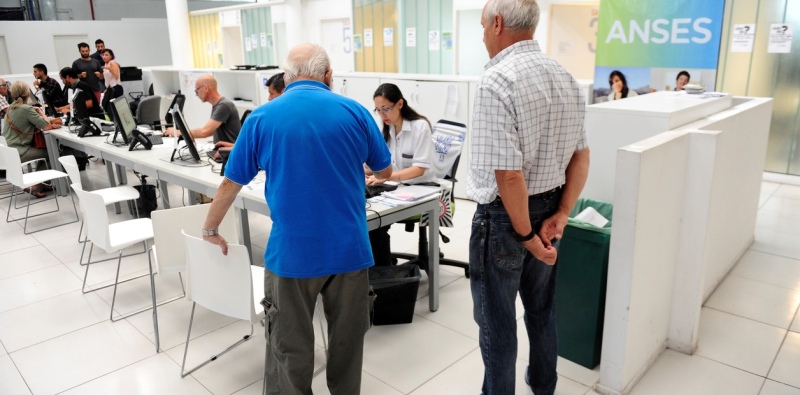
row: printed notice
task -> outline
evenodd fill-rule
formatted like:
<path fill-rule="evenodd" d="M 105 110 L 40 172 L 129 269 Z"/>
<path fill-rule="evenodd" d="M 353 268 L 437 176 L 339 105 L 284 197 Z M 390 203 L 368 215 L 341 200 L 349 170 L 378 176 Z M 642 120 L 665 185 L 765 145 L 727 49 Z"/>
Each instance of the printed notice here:
<path fill-rule="evenodd" d="M 389 47 L 393 46 L 393 41 L 394 35 L 393 28 L 389 27 L 390 28 L 384 28 L 383 31 L 383 43 L 384 47 Z"/>
<path fill-rule="evenodd" d="M 790 53 L 793 35 L 793 30 L 791 25 L 787 24 L 772 24 L 770 28 L 768 51 L 768 53 Z"/>
<path fill-rule="evenodd" d="M 443 32 L 441 33 L 442 41 L 442 46 L 444 50 L 452 50 L 453 48 L 453 39 L 452 32 Z"/>
<path fill-rule="evenodd" d="M 756 25 L 754 24 L 735 24 L 730 47 L 732 52 L 749 53 L 753 51 Z"/>
<path fill-rule="evenodd" d="M 436 30 L 431 30 L 433 31 L 429 31 L 428 40 L 428 47 L 429 51 L 438 51 L 440 50 L 441 42 L 441 38 L 440 31 Z"/>
<path fill-rule="evenodd" d="M 417 42 L 416 33 L 416 28 L 414 27 L 410 27 L 406 28 L 406 47 L 416 47 Z"/>
<path fill-rule="evenodd" d="M 248 53 L 249 52 L 252 50 L 251 44 L 251 40 L 249 36 L 247 37 L 245 37 L 245 49 Z"/>
<path fill-rule="evenodd" d="M 363 50 L 362 35 L 360 34 L 354 34 L 353 37 L 353 48 L 355 52 L 360 52 Z"/>
<path fill-rule="evenodd" d="M 372 47 L 373 45 L 373 29 L 364 29 L 364 33 L 363 38 L 365 47 Z"/>
<path fill-rule="evenodd" d="M 261 32 L 260 35 L 260 39 L 261 47 L 267 48 L 267 36 L 266 32 Z"/>

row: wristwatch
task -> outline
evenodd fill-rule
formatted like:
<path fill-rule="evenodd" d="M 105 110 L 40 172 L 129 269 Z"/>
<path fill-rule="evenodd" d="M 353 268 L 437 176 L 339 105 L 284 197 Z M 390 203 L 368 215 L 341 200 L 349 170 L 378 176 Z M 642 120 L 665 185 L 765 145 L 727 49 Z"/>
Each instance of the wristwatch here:
<path fill-rule="evenodd" d="M 535 235 L 535 231 L 533 229 L 528 235 L 522 236 L 514 232 L 514 236 L 517 241 L 521 243 L 527 242 L 528 241 L 532 239 Z"/>
<path fill-rule="evenodd" d="M 209 237 L 214 236 L 219 234 L 218 229 L 212 229 L 210 230 L 202 229 L 202 233 L 203 237 Z"/>

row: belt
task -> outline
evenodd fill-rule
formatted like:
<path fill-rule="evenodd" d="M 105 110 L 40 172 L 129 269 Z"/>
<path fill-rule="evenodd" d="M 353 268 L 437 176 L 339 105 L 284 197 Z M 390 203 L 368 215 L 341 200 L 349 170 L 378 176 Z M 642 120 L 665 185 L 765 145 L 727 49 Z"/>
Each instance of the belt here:
<path fill-rule="evenodd" d="M 563 185 L 557 187 L 547 191 L 532 195 L 528 196 L 528 200 L 541 199 L 546 199 L 551 197 L 557 193 L 561 192 L 563 188 Z M 497 194 L 496 201 L 502 201 L 501 196 Z"/>

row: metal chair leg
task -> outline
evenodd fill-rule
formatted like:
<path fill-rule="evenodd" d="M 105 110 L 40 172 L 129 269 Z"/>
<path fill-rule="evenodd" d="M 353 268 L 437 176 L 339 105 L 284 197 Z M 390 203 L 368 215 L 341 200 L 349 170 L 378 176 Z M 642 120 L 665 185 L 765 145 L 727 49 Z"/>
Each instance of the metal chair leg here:
<path fill-rule="evenodd" d="M 242 339 L 234 343 L 218 354 L 212 355 L 209 359 L 187 371 L 185 369 L 186 357 L 187 357 L 194 314 L 196 306 L 196 302 L 193 302 L 192 310 L 190 318 L 190 322 L 186 341 L 184 354 L 181 367 L 181 376 L 182 378 L 192 373 L 198 369 L 215 360 L 226 353 L 250 339 L 254 332 L 254 325 L 251 324 L 251 331 L 249 335 L 245 335 Z"/>

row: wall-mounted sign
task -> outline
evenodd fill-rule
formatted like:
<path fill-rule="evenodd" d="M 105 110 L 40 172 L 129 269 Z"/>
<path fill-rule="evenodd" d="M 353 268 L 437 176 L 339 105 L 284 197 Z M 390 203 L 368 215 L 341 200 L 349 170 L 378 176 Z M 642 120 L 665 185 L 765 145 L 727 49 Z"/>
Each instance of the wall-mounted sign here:
<path fill-rule="evenodd" d="M 769 33 L 769 38 L 768 53 L 791 53 L 791 48 L 793 36 L 793 30 L 791 25 L 782 23 L 777 24 L 772 24 Z"/>
<path fill-rule="evenodd" d="M 754 43 L 756 24 L 735 24 L 733 30 L 730 48 L 732 52 L 752 52 Z"/>
<path fill-rule="evenodd" d="M 353 37 L 353 50 L 356 52 L 360 52 L 363 50 L 363 46 L 362 35 L 360 34 L 354 34 Z"/>
<path fill-rule="evenodd" d="M 443 32 L 441 33 L 442 37 L 442 48 L 445 50 L 452 50 L 453 48 L 453 39 L 452 32 Z"/>
<path fill-rule="evenodd" d="M 416 47 L 416 28 L 414 27 L 410 27 L 406 28 L 406 47 Z"/>
<path fill-rule="evenodd" d="M 260 41 L 261 47 L 267 48 L 267 35 L 265 32 L 261 32 L 260 35 Z"/>
<path fill-rule="evenodd" d="M 383 29 L 383 44 L 385 47 L 389 47 L 393 46 L 393 39 L 394 35 L 393 28 L 389 27 Z"/>
<path fill-rule="evenodd" d="M 364 29 L 363 37 L 364 41 L 364 46 L 367 47 L 372 47 L 373 45 L 373 29 Z"/>
<path fill-rule="evenodd" d="M 441 46 L 441 36 L 440 31 L 436 30 L 431 30 L 433 31 L 429 31 L 428 38 L 428 47 L 429 51 L 439 51 Z"/>

